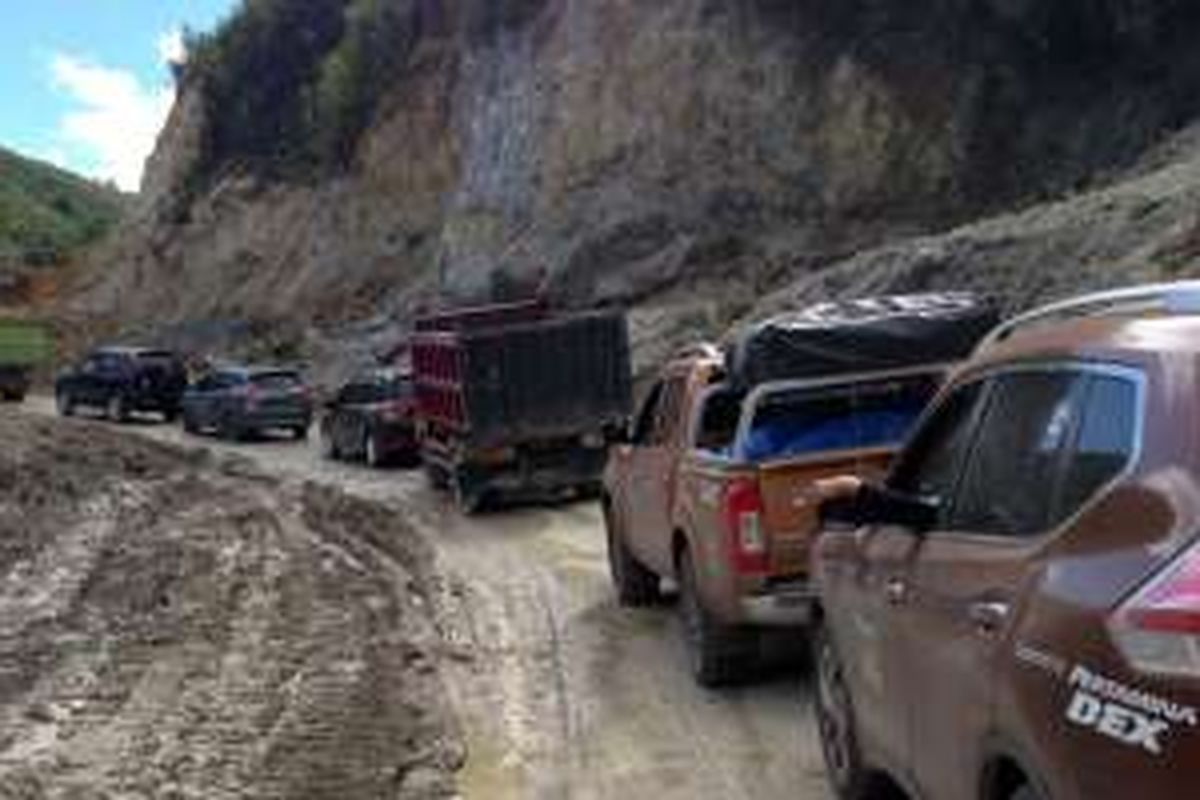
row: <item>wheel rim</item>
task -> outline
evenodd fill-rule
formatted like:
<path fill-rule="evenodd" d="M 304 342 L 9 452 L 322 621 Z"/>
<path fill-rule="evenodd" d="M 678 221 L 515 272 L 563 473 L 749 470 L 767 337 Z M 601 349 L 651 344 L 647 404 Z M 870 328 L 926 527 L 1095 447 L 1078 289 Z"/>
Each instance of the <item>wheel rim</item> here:
<path fill-rule="evenodd" d="M 824 754 L 835 785 L 844 786 L 848 783 L 852 769 L 852 757 L 853 747 L 849 699 L 840 664 L 831 644 L 827 641 L 822 641 L 818 658 L 817 702 L 818 708 L 818 722 Z"/>
<path fill-rule="evenodd" d="M 108 405 L 108 415 L 111 420 L 119 422 L 122 417 L 122 404 L 119 396 L 114 395 L 114 396 L 110 398 Z"/>
<path fill-rule="evenodd" d="M 57 403 L 59 412 L 64 415 L 68 415 L 71 407 L 69 400 L 66 394 L 60 393 L 57 397 Z"/>
<path fill-rule="evenodd" d="M 368 435 L 366 439 L 365 452 L 367 463 L 371 466 L 377 466 L 379 463 L 379 456 L 374 436 Z"/>

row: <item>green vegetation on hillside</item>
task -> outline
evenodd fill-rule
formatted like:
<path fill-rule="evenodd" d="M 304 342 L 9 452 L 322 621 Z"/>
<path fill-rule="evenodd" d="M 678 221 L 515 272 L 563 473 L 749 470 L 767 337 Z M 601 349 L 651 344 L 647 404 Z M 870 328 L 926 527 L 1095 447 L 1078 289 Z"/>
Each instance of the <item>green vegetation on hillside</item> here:
<path fill-rule="evenodd" d="M 96 184 L 47 164 L 31 160 L 0 148 L 0 266 L 9 265 L 43 266 L 59 263 L 73 251 L 104 235 L 117 221 L 122 211 L 123 198 L 116 190 Z"/>
<path fill-rule="evenodd" d="M 385 85 L 408 54 L 421 20 L 421 4 L 384 0 L 244 0 L 238 11 L 212 33 L 188 36 L 189 63 L 183 68 L 181 80 L 203 94 L 208 122 L 204 151 L 195 177 L 201 185 L 231 165 L 278 177 L 305 178 L 345 167 L 362 132 L 367 127 Z"/>

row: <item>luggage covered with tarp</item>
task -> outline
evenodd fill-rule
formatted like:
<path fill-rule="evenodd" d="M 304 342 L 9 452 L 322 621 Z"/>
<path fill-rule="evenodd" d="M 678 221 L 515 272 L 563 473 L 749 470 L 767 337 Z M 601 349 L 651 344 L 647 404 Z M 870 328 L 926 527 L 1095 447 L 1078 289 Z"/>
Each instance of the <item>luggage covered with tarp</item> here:
<path fill-rule="evenodd" d="M 42 323 L 28 320 L 0 318 L 0 367 L 20 367 L 25 368 L 37 366 L 47 361 L 52 353 L 52 339 L 48 328 Z"/>
<path fill-rule="evenodd" d="M 744 388 L 772 381 L 834 376 L 956 361 L 968 356 L 979 341 L 1001 321 L 999 311 L 993 304 L 968 292 L 892 296 L 825 303 L 774 317 L 745 329 L 727 348 L 727 367 L 731 383 Z"/>

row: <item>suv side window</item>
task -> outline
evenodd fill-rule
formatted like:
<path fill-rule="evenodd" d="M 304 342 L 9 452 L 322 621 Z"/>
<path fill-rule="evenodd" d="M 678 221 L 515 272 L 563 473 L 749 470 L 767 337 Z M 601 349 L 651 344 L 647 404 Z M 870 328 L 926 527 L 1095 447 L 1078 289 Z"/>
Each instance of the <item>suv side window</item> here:
<path fill-rule="evenodd" d="M 961 465 L 970 446 L 979 409 L 987 394 L 988 386 L 987 381 L 977 381 L 958 388 L 943 401 L 919 429 L 894 470 L 888 482 L 890 487 L 906 494 L 939 499 L 947 504 L 953 495 L 961 470 Z"/>
<path fill-rule="evenodd" d="M 954 530 L 998 536 L 1028 536 L 1045 530 L 1053 524 L 1054 492 L 1064 459 L 1076 431 L 1089 378 L 1086 373 L 1063 369 L 1017 372 L 998 375 L 946 526 Z"/>
<path fill-rule="evenodd" d="M 1137 442 L 1138 414 L 1137 387 L 1131 380 L 1108 375 L 1096 375 L 1090 378 L 1079 432 L 1062 478 L 1059 501 L 1053 522 L 1057 524 L 1078 511 L 1099 490 L 1123 471 L 1133 457 Z"/>

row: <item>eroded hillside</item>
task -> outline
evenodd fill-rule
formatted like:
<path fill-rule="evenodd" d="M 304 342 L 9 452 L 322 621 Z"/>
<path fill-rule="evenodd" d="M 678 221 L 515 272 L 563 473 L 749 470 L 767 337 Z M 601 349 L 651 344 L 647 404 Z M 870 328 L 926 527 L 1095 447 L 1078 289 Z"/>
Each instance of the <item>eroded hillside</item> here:
<path fill-rule="evenodd" d="M 311 145 L 303 131 L 278 140 L 231 137 L 221 115 L 261 113 L 268 124 L 282 124 L 258 94 L 215 96 L 203 69 L 186 76 L 171 120 L 151 161 L 138 213 L 95 261 L 101 264 L 75 306 L 84 313 L 175 328 L 201 339 L 286 327 L 288 337 L 315 345 L 352 327 L 355 342 L 394 336 L 409 309 L 439 292 L 463 299 L 523 293 L 544 282 L 562 302 L 578 306 L 612 303 L 635 305 L 634 330 L 643 363 L 680 338 L 715 331 L 755 306 L 760 296 L 816 273 L 856 252 L 1115 181 L 1146 152 L 1186 126 L 1200 106 L 1199 10 L 1182 0 L 1029 3 L 1016 0 L 749 0 L 745 2 L 604 0 L 325 0 L 327 37 L 310 36 L 312 68 L 273 90 L 293 104 L 316 95 L 337 75 L 355 19 L 383 13 L 397 54 L 367 72 L 374 87 L 353 126 L 338 130 L 336 160 L 296 161 Z M 949 260 L 935 283 L 954 282 L 962 263 Z M 1066 273 L 1077 253 L 1066 245 L 1057 254 Z M 281 0 L 251 3 L 263 15 Z M 325 119 L 318 101 L 306 119 Z"/>

